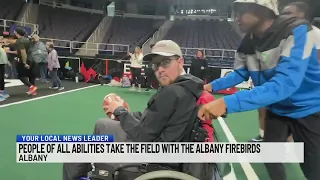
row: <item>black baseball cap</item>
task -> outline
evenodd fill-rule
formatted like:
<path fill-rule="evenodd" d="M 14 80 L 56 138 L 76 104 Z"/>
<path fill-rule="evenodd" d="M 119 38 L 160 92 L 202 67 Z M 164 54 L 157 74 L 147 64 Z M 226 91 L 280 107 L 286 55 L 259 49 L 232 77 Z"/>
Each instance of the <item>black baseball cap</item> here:
<path fill-rule="evenodd" d="M 26 34 L 26 30 L 22 28 L 19 28 L 19 27 L 15 29 L 15 31 L 18 35 L 22 36 L 25 36 Z"/>

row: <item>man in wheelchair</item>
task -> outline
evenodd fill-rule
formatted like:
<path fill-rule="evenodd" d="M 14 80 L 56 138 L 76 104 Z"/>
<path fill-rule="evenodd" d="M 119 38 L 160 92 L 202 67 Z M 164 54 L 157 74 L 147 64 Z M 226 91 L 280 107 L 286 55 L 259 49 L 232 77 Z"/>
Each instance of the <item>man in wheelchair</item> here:
<path fill-rule="evenodd" d="M 153 65 L 153 69 L 158 80 L 162 87 L 158 91 L 155 95 L 153 95 L 147 104 L 147 107 L 143 113 L 139 112 L 128 113 L 117 101 L 110 101 L 107 107 L 107 111 L 112 113 L 117 117 L 118 121 L 107 118 L 99 119 L 96 123 L 94 129 L 94 134 L 113 134 L 115 142 L 203 142 L 207 140 L 208 134 L 205 128 L 201 128 L 201 123 L 197 118 L 197 101 L 203 93 L 203 81 L 191 75 L 185 73 L 183 66 L 184 62 L 180 47 L 174 42 L 170 40 L 164 40 L 156 43 L 152 49 L 152 52 L 144 57 L 144 61 L 151 61 Z M 213 164 L 121 164 L 115 164 L 110 163 L 106 164 L 94 164 L 94 169 L 92 172 L 93 179 L 110 180 L 132 180 L 141 175 L 147 172 L 162 170 L 170 170 L 184 172 L 202 180 L 211 179 L 214 169 Z M 75 180 L 82 177 L 86 177 L 88 172 L 92 170 L 91 164 L 63 164 L 63 180 Z M 209 126 L 212 128 L 210 120 Z"/>

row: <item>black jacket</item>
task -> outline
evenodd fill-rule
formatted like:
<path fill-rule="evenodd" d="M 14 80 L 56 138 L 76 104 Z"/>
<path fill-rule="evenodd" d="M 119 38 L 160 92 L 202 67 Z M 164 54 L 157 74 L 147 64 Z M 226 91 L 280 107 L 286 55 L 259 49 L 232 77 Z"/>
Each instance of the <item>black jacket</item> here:
<path fill-rule="evenodd" d="M 196 106 L 196 100 L 201 95 L 203 88 L 203 81 L 189 74 L 185 74 L 180 76 L 173 84 L 160 88 L 158 92 L 151 98 L 147 104 L 147 107 L 143 113 L 125 113 L 117 117 L 120 121 L 123 130 L 128 134 L 129 138 L 136 142 L 151 142 L 155 141 L 166 142 L 180 142 L 185 135 L 185 130 L 192 116 Z"/>
<path fill-rule="evenodd" d="M 152 142 L 156 141 L 161 142 L 178 142 L 182 140 L 184 136 L 189 136 L 185 131 L 190 121 L 196 106 L 196 101 L 203 91 L 203 81 L 189 74 L 185 74 L 180 76 L 173 84 L 160 88 L 156 94 L 151 98 L 147 104 L 147 107 L 143 113 L 139 112 L 130 113 L 126 112 L 118 116 L 123 130 L 128 134 L 130 139 L 136 142 Z M 85 177 L 91 169 L 91 165 L 88 163 L 76 163 L 72 164 L 63 164 L 63 180 L 74 180 L 80 177 Z M 192 170 L 198 172 L 194 166 L 187 165 L 182 168 L 188 172 Z M 200 168 L 199 173 L 208 172 L 202 166 L 195 166 Z M 101 164 L 97 164 L 96 169 L 99 165 L 100 169 Z M 209 170 L 214 169 L 211 166 Z M 212 173 L 209 173 L 211 178 Z M 199 178 L 204 180 L 206 178 Z"/>
<path fill-rule="evenodd" d="M 190 69 L 190 74 L 199 78 L 203 80 L 204 79 L 206 74 L 206 70 L 208 66 L 206 59 L 193 59 Z M 205 69 L 200 69 L 203 67 Z"/>
<path fill-rule="evenodd" d="M 10 63 L 14 62 L 14 58 L 18 56 L 15 54 L 7 53 L 7 56 Z M 10 50 L 11 51 L 16 51 L 15 45 L 11 44 L 7 45 L 2 46 L 4 47 L 8 47 Z"/>

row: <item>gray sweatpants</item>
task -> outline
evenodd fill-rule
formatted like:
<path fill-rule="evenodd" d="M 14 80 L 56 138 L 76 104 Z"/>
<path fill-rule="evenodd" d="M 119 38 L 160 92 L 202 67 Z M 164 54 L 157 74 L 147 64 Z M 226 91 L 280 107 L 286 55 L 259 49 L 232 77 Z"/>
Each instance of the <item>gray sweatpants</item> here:
<path fill-rule="evenodd" d="M 119 121 L 116 121 L 109 118 L 102 118 L 97 121 L 95 125 L 93 134 L 98 134 L 96 135 L 103 134 L 113 134 L 114 140 L 116 142 L 125 142 L 130 141 L 126 133 L 123 131 Z M 91 164 L 87 163 L 64 163 L 63 166 L 63 180 L 73 180 L 77 179 L 81 177 L 87 177 L 87 173 L 91 170 Z M 118 164 L 114 164 L 114 166 L 120 165 Z M 109 165 L 112 166 L 112 164 Z"/>
<path fill-rule="evenodd" d="M 53 70 L 49 72 L 49 76 L 51 77 L 51 83 L 52 83 L 51 87 L 63 87 L 62 83 L 60 79 L 60 77 L 59 79 L 57 72 L 58 74 L 58 70 L 57 68 L 53 68 Z"/>

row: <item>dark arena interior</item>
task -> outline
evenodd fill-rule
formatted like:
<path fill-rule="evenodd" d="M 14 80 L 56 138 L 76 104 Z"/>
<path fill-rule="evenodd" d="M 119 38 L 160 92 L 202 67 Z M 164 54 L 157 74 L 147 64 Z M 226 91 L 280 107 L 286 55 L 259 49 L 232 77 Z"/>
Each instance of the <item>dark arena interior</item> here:
<path fill-rule="evenodd" d="M 62 163 L 35 163 L 25 164 L 16 162 L 16 148 L 14 141 L 16 134 L 91 134 L 96 121 L 100 118 L 107 117 L 102 107 L 103 98 L 110 93 L 116 93 L 128 103 L 131 111 L 143 110 L 150 97 L 157 92 L 158 83 L 156 79 L 148 83 L 146 70 L 147 62 L 142 62 L 141 82 L 142 92 L 130 90 L 119 85 L 124 76 L 131 77 L 129 52 L 133 53 L 136 47 L 140 47 L 143 55 L 151 53 L 151 46 L 161 40 L 174 40 L 181 48 L 184 61 L 184 70 L 188 73 L 199 49 L 203 52 L 208 65 L 204 79 L 207 83 L 224 76 L 232 70 L 238 47 L 243 37 L 235 22 L 232 7 L 233 0 L 92 0 L 0 0 L 0 24 L 1 44 L 5 44 L 6 35 L 12 35 L 16 28 L 23 28 L 29 38 L 38 35 L 44 44 L 52 44 L 57 52 L 60 66 L 57 71 L 57 76 L 61 79 L 63 86 L 52 89 L 50 74 L 46 69 L 46 79 L 42 80 L 39 72 L 36 81 L 37 90 L 29 95 L 25 93 L 29 90 L 17 77 L 13 70 L 15 66 L 6 66 L 5 91 L 11 96 L 0 101 L 0 142 L 2 142 L 0 153 L 0 172 L 3 180 L 60 180 L 62 176 Z M 213 127 L 221 142 L 246 142 L 257 134 L 259 130 L 257 110 L 231 114 L 226 117 L 213 120 Z M 269 180 L 270 178 L 263 163 L 243 163 L 231 163 L 230 171 L 222 178 L 225 180 Z M 298 163 L 285 164 L 287 179 L 300 180 L 305 179 Z M 234 89 L 230 88 L 214 93 L 215 99 L 231 94 L 237 91 L 251 89 L 250 83 L 246 81 L 238 85 Z M 311 7 L 314 26 L 320 25 L 320 6 L 317 0 L 304 0 Z M 278 5 L 279 10 L 292 1 L 288 0 L 279 0 Z M 36 70 L 41 71 L 38 66 Z"/>

